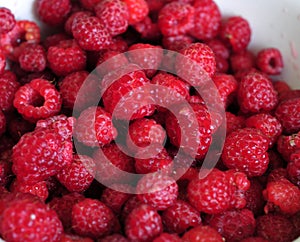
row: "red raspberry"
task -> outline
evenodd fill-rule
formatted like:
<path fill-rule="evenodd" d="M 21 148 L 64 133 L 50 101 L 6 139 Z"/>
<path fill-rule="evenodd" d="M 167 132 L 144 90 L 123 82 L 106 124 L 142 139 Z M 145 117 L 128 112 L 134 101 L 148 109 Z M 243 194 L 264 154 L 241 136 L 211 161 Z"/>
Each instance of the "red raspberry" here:
<path fill-rule="evenodd" d="M 0 10 L 0 34 L 5 34 L 12 30 L 16 24 L 16 21 L 14 16 L 10 10 L 4 7 L 1 7 Z"/>
<path fill-rule="evenodd" d="M 72 212 L 72 228 L 78 235 L 90 237 L 96 239 L 105 235 L 109 234 L 112 230 L 113 223 L 114 219 L 114 214 L 106 205 L 99 201 L 95 199 L 85 198 L 85 199 L 73 205 Z"/>
<path fill-rule="evenodd" d="M 259 216 L 256 220 L 256 231 L 257 235 L 269 241 L 276 241 L 281 242 L 292 241 L 294 238 L 295 230 L 294 232 L 294 227 L 291 221 L 290 221 L 285 217 L 281 215 L 266 214 L 268 215 Z"/>
<path fill-rule="evenodd" d="M 88 146 L 93 147 L 102 146 L 110 143 L 117 135 L 117 131 L 113 125 L 111 115 L 102 108 L 92 106 L 82 111 L 77 121 L 74 133 L 75 136 L 78 141 Z"/>
<path fill-rule="evenodd" d="M 127 6 L 128 7 L 129 15 L 129 24 L 133 25 L 141 21 L 147 16 L 149 12 L 149 8 L 147 2 L 144 0 L 122 0 Z"/>
<path fill-rule="evenodd" d="M 179 51 L 184 48 L 185 48 L 191 44 L 193 43 L 194 39 L 191 37 L 187 35 L 177 35 L 175 36 L 164 36 L 162 40 L 162 44 L 164 48 L 170 50 L 175 51 Z"/>
<path fill-rule="evenodd" d="M 18 111 L 23 117 L 23 118 L 32 122 L 36 122 L 38 120 L 47 118 L 58 114 L 61 108 L 62 102 L 59 92 L 56 90 L 55 86 L 48 81 L 44 79 L 34 79 L 29 83 L 19 88 L 17 92 L 15 93 L 15 97 L 13 103 L 15 107 Z"/>
<path fill-rule="evenodd" d="M 253 72 L 246 75 L 240 82 L 238 93 L 238 102 L 240 106 L 241 111 L 245 113 L 250 113 L 267 112 L 273 110 L 276 106 L 278 101 L 277 94 L 274 88 L 270 79 L 266 76 L 257 72 Z"/>
<path fill-rule="evenodd" d="M 93 240 L 92 239 L 87 237 L 83 237 L 71 234 L 63 234 L 61 239 L 60 242 L 93 242 Z"/>
<path fill-rule="evenodd" d="M 232 132 L 227 136 L 225 141 L 224 146 L 221 157 L 225 165 L 229 168 L 236 169 L 244 172 L 249 176 L 259 176 L 265 173 L 268 166 L 269 160 L 267 152 L 268 148 L 269 140 L 261 134 L 259 130 L 252 128 L 244 128 Z"/>
<path fill-rule="evenodd" d="M 162 215 L 162 219 L 164 226 L 166 230 L 172 233 L 176 233 L 179 234 L 183 233 L 189 229 L 193 227 L 195 227 L 201 224 L 201 220 L 200 213 L 193 207 L 188 203 L 180 200 L 176 200 L 174 204 L 165 210 Z"/>
<path fill-rule="evenodd" d="M 298 150 L 293 154 L 291 156 L 291 160 L 288 164 L 287 168 L 288 178 L 295 184 L 299 187 L 300 183 L 300 150 Z"/>
<path fill-rule="evenodd" d="M 71 215 L 73 206 L 79 202 L 85 199 L 84 196 L 78 193 L 71 193 L 64 195 L 61 197 L 54 197 L 49 203 L 50 208 L 54 210 L 57 214 L 62 223 L 65 230 L 66 231 L 67 231 L 71 230 L 72 226 Z"/>
<path fill-rule="evenodd" d="M 252 211 L 255 216 L 262 214 L 264 205 L 265 203 L 262 192 L 263 192 L 263 187 L 257 179 L 252 178 L 251 180 L 250 178 L 250 188 L 244 193 L 245 197 L 246 203 L 245 209 L 246 208 Z"/>
<path fill-rule="evenodd" d="M 125 233 L 129 240 L 134 241 L 150 241 L 162 233 L 163 229 L 161 218 L 159 214 L 151 206 L 143 204 L 139 206 L 132 210 L 130 214 L 127 216 L 125 224 Z"/>
<path fill-rule="evenodd" d="M 282 126 L 280 122 L 276 118 L 269 114 L 262 113 L 254 115 L 253 115 L 245 120 L 246 127 L 253 128 L 255 128 L 261 131 L 263 135 L 265 135 L 269 140 L 269 147 L 272 147 L 276 142 L 279 136 L 281 135 L 282 131 Z"/>
<path fill-rule="evenodd" d="M 195 10 L 194 15 L 194 20 L 195 26 L 190 32 L 191 35 L 199 40 L 205 40 L 212 39 L 217 36 L 220 30 L 221 26 L 221 13 L 216 3 L 212 0 L 196 0 L 193 5 Z"/>
<path fill-rule="evenodd" d="M 89 10 L 93 10 L 94 8 L 101 0 L 79 0 L 81 4 L 84 8 Z"/>
<path fill-rule="evenodd" d="M 294 214 L 300 211 L 300 192 L 299 188 L 286 179 L 283 178 L 275 181 L 268 182 L 266 189 L 262 192 L 264 196 L 267 201 L 267 205 L 265 207 L 265 211 L 267 214 L 269 206 L 273 206 L 274 205 L 278 206 L 283 213 Z"/>
<path fill-rule="evenodd" d="M 230 64 L 231 68 L 234 73 L 237 73 L 241 71 L 246 71 L 250 70 L 255 67 L 255 57 L 253 53 L 251 51 L 247 50 L 243 50 L 236 53 L 233 53 L 230 57 Z"/>
<path fill-rule="evenodd" d="M 111 35 L 111 36 L 115 36 L 123 33 L 127 30 L 129 17 L 129 12 L 126 4 L 120 0 L 102 0 L 95 6 L 94 10 L 96 15 L 101 21 L 105 26 Z"/>
<path fill-rule="evenodd" d="M 108 47 L 111 42 L 111 35 L 110 35 L 108 30 L 98 17 L 88 16 L 83 16 L 81 17 L 77 17 L 74 22 L 73 20 L 72 28 L 72 32 L 75 39 L 78 43 L 81 48 L 88 51 L 99 51 Z"/>
<path fill-rule="evenodd" d="M 35 44 L 27 44 L 21 53 L 19 57 L 19 62 L 22 69 L 26 71 L 35 72 L 39 72 L 43 71 L 46 67 L 46 61 L 47 61 L 46 57 L 46 53 L 44 49 L 41 45 Z"/>
<path fill-rule="evenodd" d="M 129 240 L 122 235 L 120 234 L 111 234 L 113 235 L 109 235 L 102 238 L 97 241 L 101 242 L 129 242 Z"/>
<path fill-rule="evenodd" d="M 255 219 L 253 214 L 250 210 L 246 209 L 240 210 L 232 210 L 226 211 L 222 213 L 214 215 L 209 218 L 209 225 L 216 229 L 227 241 L 239 241 L 245 238 L 254 234 L 255 230 Z"/>
<path fill-rule="evenodd" d="M 89 11 L 77 11 L 79 12 L 75 12 L 69 16 L 65 23 L 64 28 L 65 32 L 70 35 L 72 35 L 72 26 L 75 21 L 77 21 L 76 18 L 87 17 L 93 16 L 93 13 Z M 51 36 L 47 37 L 50 38 L 51 38 Z"/>
<path fill-rule="evenodd" d="M 48 50 L 47 55 L 47 59 L 49 63 L 49 66 L 54 73 L 59 76 L 65 76 L 73 72 L 77 71 L 84 70 L 86 66 L 86 53 L 78 46 L 74 40 L 66 40 L 64 41 L 60 41 L 58 45 L 50 47 Z"/>
<path fill-rule="evenodd" d="M 244 128 L 245 126 L 245 117 L 238 115 L 240 116 L 237 116 L 234 114 L 230 112 L 226 112 L 226 123 L 227 121 L 226 127 L 226 131 L 227 135 L 234 131 L 238 129 Z"/>
<path fill-rule="evenodd" d="M 210 40 L 207 42 L 206 43 L 213 51 L 216 57 L 222 57 L 222 58 L 227 60 L 228 59 L 230 55 L 230 51 L 226 45 L 220 40 L 215 38 L 215 39 Z"/>
<path fill-rule="evenodd" d="M 97 174 L 96 178 L 102 181 L 102 183 L 108 184 L 106 183 L 112 184 L 116 183 L 125 182 L 126 178 L 125 174 L 115 170 L 116 169 L 130 173 L 134 173 L 135 169 L 134 168 L 134 160 L 121 151 L 116 144 L 112 143 L 101 148 L 102 152 L 100 150 L 96 150 L 93 155 L 94 160 L 96 163 L 97 170 Z"/>
<path fill-rule="evenodd" d="M 283 68 L 283 61 L 281 53 L 278 49 L 274 48 L 266 48 L 268 49 L 264 49 L 258 52 L 256 59 L 256 64 L 259 69 L 263 72 L 270 75 L 276 75 L 280 74 Z"/>
<path fill-rule="evenodd" d="M 83 192 L 89 187 L 93 180 L 95 176 L 96 169 L 95 167 L 95 163 L 93 159 L 87 156 L 83 155 L 74 155 L 72 163 L 70 165 L 66 166 L 56 175 L 59 182 L 63 184 L 70 192 Z"/>
<path fill-rule="evenodd" d="M 153 144 L 152 146 L 147 147 L 144 149 L 138 152 L 135 159 L 135 169 L 137 173 L 141 174 L 145 174 L 154 172 L 162 170 L 167 173 L 171 172 L 172 163 L 172 159 L 164 148 L 161 147 L 161 145 L 157 145 Z M 145 157 L 149 157 L 149 153 L 153 154 L 153 150 L 154 151 L 156 155 L 151 156 L 149 159 Z"/>
<path fill-rule="evenodd" d="M 185 233 L 184 234 L 182 238 L 185 242 L 220 242 L 224 241 L 224 240 L 220 234 L 213 228 L 212 227 L 207 225 L 205 226 L 203 226 L 201 225 L 191 229 Z"/>
<path fill-rule="evenodd" d="M 178 119 L 180 119 L 180 123 L 174 115 L 170 113 L 167 115 L 166 122 L 166 130 L 171 143 L 177 147 L 183 147 L 183 150 L 188 153 L 194 155 L 198 159 L 204 158 L 208 150 L 211 143 L 211 120 L 210 115 L 207 110 L 205 106 L 201 104 L 190 104 L 191 109 L 184 105 L 177 105 L 175 108 Z M 197 120 L 197 124 L 191 125 L 192 120 L 194 115 Z M 180 136 L 184 133 L 184 137 Z M 201 129 L 197 128 L 201 126 Z"/>
<path fill-rule="evenodd" d="M 188 81 L 192 81 L 193 86 L 201 86 L 206 79 L 207 78 L 200 78 L 199 75 L 203 76 L 200 71 L 203 71 L 199 67 L 203 69 L 211 78 L 216 71 L 216 62 L 214 54 L 212 50 L 206 44 L 200 43 L 193 43 L 179 52 L 184 56 L 178 55 L 175 65 L 177 73 L 180 77 L 189 77 Z M 191 68 L 191 61 L 195 61 L 198 65 L 197 64 L 197 69 L 193 64 Z M 192 70 L 195 69 L 197 70 Z"/>
<path fill-rule="evenodd" d="M 158 26 L 161 32 L 164 36 L 175 36 L 182 35 L 186 34 L 193 29 L 194 25 L 194 7 L 189 4 L 177 1 L 175 1 L 165 5 L 159 12 L 158 21 Z"/>
<path fill-rule="evenodd" d="M 228 43 L 229 43 L 235 53 L 236 52 L 241 51 L 246 49 L 250 41 L 251 37 L 251 29 L 249 24 L 247 20 L 239 16 L 233 16 L 228 19 L 223 25 L 220 32 L 221 36 L 222 39 Z"/>
<path fill-rule="evenodd" d="M 138 194 L 137 196 L 139 200 L 143 203 L 147 204 L 158 210 L 164 210 L 173 205 L 173 204 L 177 198 L 178 192 L 178 185 L 174 179 L 166 175 L 159 174 L 153 173 L 154 174 L 149 174 L 142 177 L 137 184 L 136 190 Z"/>
<path fill-rule="evenodd" d="M 277 150 L 286 162 L 287 162 L 291 161 L 290 156 L 294 153 L 299 149 L 300 149 L 300 133 L 295 133 L 295 134 L 287 136 L 283 135 L 279 136 L 277 143 Z"/>
<path fill-rule="evenodd" d="M 60 134 L 49 128 L 39 128 L 32 132 L 24 134 L 18 143 L 14 146 L 12 156 L 13 166 L 13 170 L 19 181 L 30 185 L 44 180 L 58 173 L 61 169 L 72 161 L 72 142 L 63 138 Z"/>
<path fill-rule="evenodd" d="M 166 134 L 162 126 L 155 121 L 156 120 L 143 118 L 141 119 L 137 119 L 132 122 L 129 127 L 129 132 L 127 138 L 127 146 L 132 150 L 136 150 L 132 145 L 131 141 L 135 145 L 139 147 L 144 147 L 148 146 L 152 144 L 156 144 L 163 145 L 165 141 L 166 137 Z"/>
<path fill-rule="evenodd" d="M 34 196 L 27 196 L 27 198 L 21 198 L 17 196 L 13 201 L 7 201 L 6 206 L 1 216 L 1 221 L 0 226 L 2 233 L 3 239 L 7 241 L 22 241 L 26 242 L 33 241 L 47 241 L 60 242 L 61 237 L 63 232 L 63 228 L 61 222 L 58 217 L 56 213 L 43 203 Z"/>
<path fill-rule="evenodd" d="M 0 74 L 0 109 L 5 112 L 8 111 L 10 111 L 13 107 L 13 102 L 15 94 L 15 93 L 18 89 L 20 85 L 17 81 L 16 75 L 9 71 L 5 71 L 1 76 Z"/>
<path fill-rule="evenodd" d="M 300 116 L 299 118 L 300 112 L 300 97 L 298 98 L 290 99 L 282 102 L 278 105 L 275 111 L 275 115 L 277 118 L 281 123 L 283 127 L 284 132 L 289 134 L 294 133 L 300 131 Z"/>

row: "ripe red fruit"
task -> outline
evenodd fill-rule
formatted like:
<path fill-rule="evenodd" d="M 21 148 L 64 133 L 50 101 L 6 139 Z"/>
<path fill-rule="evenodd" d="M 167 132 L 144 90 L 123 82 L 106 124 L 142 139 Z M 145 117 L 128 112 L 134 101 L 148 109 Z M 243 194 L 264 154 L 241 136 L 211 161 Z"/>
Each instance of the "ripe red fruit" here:
<path fill-rule="evenodd" d="M 137 23 L 143 20 L 147 16 L 149 12 L 149 8 L 147 2 L 144 0 L 122 0 L 127 6 L 128 7 L 129 15 L 129 24 L 132 25 Z"/>
<path fill-rule="evenodd" d="M 283 68 L 283 61 L 281 53 L 278 49 L 274 48 L 266 48 L 268 49 L 264 49 L 258 52 L 256 59 L 256 64 L 259 69 L 263 72 L 270 75 L 276 75 L 280 74 Z"/>
<path fill-rule="evenodd" d="M 277 143 L 277 150 L 285 161 L 288 162 L 292 161 L 291 160 L 291 155 L 297 151 L 299 148 L 300 150 L 300 133 L 295 133 L 291 135 L 283 135 L 279 136 Z"/>
<path fill-rule="evenodd" d="M 222 237 L 215 229 L 208 225 L 204 226 L 201 225 L 191 229 L 185 233 L 184 234 L 182 238 L 184 241 L 189 242 L 208 242 L 206 241 L 220 242 L 224 241 Z"/>
<path fill-rule="evenodd" d="M 13 29 L 16 23 L 15 17 L 14 16 L 10 10 L 4 7 L 1 7 L 0 10 L 0 34 L 4 34 L 7 33 Z"/>

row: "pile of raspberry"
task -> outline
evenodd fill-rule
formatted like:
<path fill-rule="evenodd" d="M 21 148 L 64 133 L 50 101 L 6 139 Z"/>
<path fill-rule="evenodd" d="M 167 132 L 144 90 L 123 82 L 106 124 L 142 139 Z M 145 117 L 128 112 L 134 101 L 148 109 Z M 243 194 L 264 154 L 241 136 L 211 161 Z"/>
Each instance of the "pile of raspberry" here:
<path fill-rule="evenodd" d="M 214 0 L 38 0 L 34 6 L 40 20 L 53 28 L 52 35 L 42 36 L 39 25 L 33 21 L 15 19 L 10 9 L 0 7 L 0 235 L 6 242 L 72 242 L 115 242 L 169 242 L 235 241 L 250 242 L 288 242 L 300 237 L 300 90 L 292 90 L 280 76 L 284 66 L 281 52 L 274 46 L 264 46 L 255 53 L 248 48 L 251 37 L 251 25 L 241 16 L 224 17 Z M 188 72 L 192 75 L 194 70 L 179 59 L 172 63 L 167 61 L 173 58 L 164 49 L 175 51 L 195 61 L 210 77 L 219 92 L 226 118 L 208 111 L 207 105 L 195 88 L 203 85 L 201 79 L 192 84 L 172 73 L 155 70 L 162 65 L 179 73 Z M 215 133 L 226 121 L 226 140 L 216 167 L 202 167 Z M 122 76 L 109 86 L 110 73 L 99 71 L 100 82 L 89 74 L 98 66 L 118 55 L 118 62 L 111 61 L 109 67 L 119 68 L 130 67 L 136 69 Z M 140 108 L 135 101 L 112 115 L 122 97 L 140 89 L 136 102 L 146 104 Z M 112 167 L 129 173 L 144 174 L 135 187 L 117 174 Z M 149 84 L 156 84 L 169 90 L 161 95 L 160 90 L 148 91 L 142 88 Z M 186 123 L 180 125 L 178 119 L 166 108 L 159 105 L 165 103 L 174 109 Z M 199 128 L 194 133 L 190 128 L 192 112 L 196 118 L 193 122 Z M 84 95 L 77 96 L 81 87 L 89 77 Z M 142 50 L 143 55 L 127 54 L 126 51 Z M 74 144 L 75 140 L 85 152 L 79 154 Z M 155 150 L 155 155 L 146 159 L 142 156 Z M 185 164 L 192 159 L 192 165 L 185 171 Z M 99 180 L 110 183 L 110 187 L 102 185 Z M 182 176 L 176 180 L 173 176 L 181 172 Z M 124 153 L 119 147 L 120 143 L 128 153 Z M 129 121 L 128 131 L 122 126 Z M 111 163 L 103 163 L 104 155 Z M 147 49 L 155 50 L 156 55 L 151 54 Z M 193 111 L 185 109 L 187 102 Z M 88 95 L 96 91 L 100 96 Z M 150 99 L 158 104 L 147 104 Z M 177 152 L 182 145 L 184 152 Z"/>

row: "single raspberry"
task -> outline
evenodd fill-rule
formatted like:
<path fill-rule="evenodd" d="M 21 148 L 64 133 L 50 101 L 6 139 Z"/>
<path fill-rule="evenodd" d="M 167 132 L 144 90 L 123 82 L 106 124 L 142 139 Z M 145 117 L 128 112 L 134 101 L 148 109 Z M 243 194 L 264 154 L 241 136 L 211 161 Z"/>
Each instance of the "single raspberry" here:
<path fill-rule="evenodd" d="M 101 0 L 79 0 L 80 4 L 81 2 L 82 7 L 83 7 L 88 10 L 93 10 L 94 8 Z"/>
<path fill-rule="evenodd" d="M 63 167 L 61 171 L 56 175 L 59 182 L 63 184 L 70 192 L 83 192 L 89 187 L 93 180 L 95 176 L 96 169 L 95 167 L 95 163 L 93 159 L 87 156 L 83 155 L 75 155 L 74 154 L 72 163 L 70 165 Z"/>
<path fill-rule="evenodd" d="M 214 54 L 212 50 L 206 44 L 200 43 L 193 43 L 179 52 L 183 55 L 179 55 L 177 56 L 175 65 L 178 76 L 182 78 L 188 77 L 188 82 L 192 81 L 193 86 L 200 86 L 207 80 L 202 72 L 205 71 L 211 78 L 216 71 L 216 62 Z M 196 66 L 190 61 L 195 61 L 198 65 Z M 197 70 L 192 70 L 195 69 Z"/>
<path fill-rule="evenodd" d="M 100 239 L 97 240 L 100 242 L 129 242 L 129 240 L 127 238 L 120 234 L 111 234 L 113 235 L 109 235 L 104 237 Z"/>
<path fill-rule="evenodd" d="M 147 16 L 149 12 L 149 8 L 147 2 L 144 0 L 122 0 L 127 6 L 128 7 L 129 15 L 129 24 L 135 24 L 141 21 Z"/>
<path fill-rule="evenodd" d="M 155 242 L 180 242 L 182 241 L 180 237 L 176 234 L 172 234 L 166 233 L 165 232 L 161 234 L 152 241 Z"/>
<path fill-rule="evenodd" d="M 136 153 L 135 162 L 135 169 L 137 173 L 142 174 L 152 173 L 158 171 L 162 171 L 167 173 L 168 175 L 171 171 L 172 165 L 172 159 L 165 149 L 161 145 L 157 145 L 153 144 L 152 145 L 141 150 Z M 148 153 L 152 154 L 155 152 L 150 158 Z"/>
<path fill-rule="evenodd" d="M 226 112 L 226 123 L 227 121 L 226 127 L 226 131 L 227 135 L 234 131 L 238 129 L 244 128 L 245 126 L 245 120 L 246 120 L 244 116 L 238 115 L 238 116 L 230 112 Z"/>
<path fill-rule="evenodd" d="M 17 92 L 15 93 L 15 97 L 13 103 L 15 107 L 18 111 L 23 117 L 25 119 L 32 122 L 36 122 L 38 120 L 47 118 L 58 114 L 61 108 L 62 102 L 61 97 L 59 93 L 56 89 L 55 86 L 48 81 L 44 79 L 34 79 L 29 83 L 19 88 Z"/>
<path fill-rule="evenodd" d="M 90 11 L 79 11 L 75 12 L 69 16 L 67 20 L 65 22 L 64 29 L 67 34 L 72 35 L 72 26 L 74 21 L 77 21 L 76 18 L 87 17 L 93 16 L 93 13 Z M 50 38 L 51 38 L 51 36 L 47 37 Z"/>
<path fill-rule="evenodd" d="M 82 111 L 77 121 L 74 133 L 75 136 L 78 141 L 88 146 L 94 147 L 101 146 L 108 144 L 117 136 L 117 131 L 113 125 L 111 115 L 102 108 L 92 106 Z"/>
<path fill-rule="evenodd" d="M 153 173 L 154 174 L 149 174 L 142 177 L 137 184 L 136 190 L 138 194 L 137 195 L 138 199 L 143 203 L 147 204 L 154 208 L 158 210 L 164 210 L 173 205 L 177 198 L 178 192 L 178 186 L 176 182 L 173 178 L 166 175 Z"/>
<path fill-rule="evenodd" d="M 111 43 L 110 44 L 108 48 L 110 49 L 108 50 L 120 52 L 122 53 L 127 51 L 128 49 L 128 44 L 126 40 L 126 39 L 121 36 L 117 36 L 113 38 Z"/>
<path fill-rule="evenodd" d="M 109 32 L 111 36 L 115 36 L 123 33 L 127 30 L 129 17 L 129 12 L 127 6 L 123 1 L 119 0 L 102 0 L 104 1 L 100 1 L 95 7 L 94 10 L 96 15 L 101 21 L 105 26 Z"/>
<path fill-rule="evenodd" d="M 190 242 L 221 242 L 225 240 L 223 238 L 215 229 L 208 225 L 204 226 L 201 225 L 191 229 L 185 233 L 184 232 L 183 238 L 182 236 L 183 241 Z"/>
<path fill-rule="evenodd" d="M 244 207 L 252 211 L 255 216 L 257 216 L 263 213 L 263 208 L 265 203 L 262 192 L 263 192 L 263 187 L 257 179 L 253 178 L 251 179 L 250 180 L 250 188 L 244 193 L 246 201 L 246 206 Z"/>
<path fill-rule="evenodd" d="M 256 64 L 259 69 L 263 72 L 270 75 L 276 75 L 280 74 L 283 68 L 283 61 L 281 53 L 278 49 L 274 48 L 266 48 L 268 49 L 264 49 L 258 52 L 256 59 Z"/>
<path fill-rule="evenodd" d="M 179 51 L 184 48 L 185 48 L 191 44 L 193 43 L 194 39 L 191 37 L 187 35 L 177 35 L 175 36 L 164 36 L 162 40 L 162 44 L 164 48 L 170 50 L 175 51 Z"/>
<path fill-rule="evenodd" d="M 282 126 L 280 122 L 275 117 L 270 114 L 262 113 L 258 114 L 255 114 L 245 120 L 246 127 L 253 128 L 255 128 L 261 131 L 263 135 L 265 135 L 269 140 L 269 147 L 272 147 L 276 142 L 279 136 L 281 135 L 282 131 Z"/>
<path fill-rule="evenodd" d="M 269 160 L 267 152 L 268 148 L 269 140 L 264 136 L 263 136 L 259 130 L 252 128 L 244 128 L 232 132 L 227 136 L 225 141 L 224 146 L 221 157 L 225 165 L 229 168 L 236 169 L 244 172 L 249 176 L 259 176 L 265 173 L 268 166 Z"/>
<path fill-rule="evenodd" d="M 112 143 L 101 148 L 101 150 L 96 150 L 93 155 L 93 158 L 96 163 L 97 170 L 96 179 L 100 180 L 103 183 L 107 184 L 122 183 L 126 183 L 126 173 L 120 173 L 119 170 L 124 171 L 130 173 L 134 173 L 135 169 L 134 168 L 134 159 L 122 152 L 116 144 Z"/>
<path fill-rule="evenodd" d="M 4 7 L 1 7 L 0 10 L 0 34 L 5 34 L 12 30 L 16 24 L 16 21 L 14 16 L 10 10 Z"/>
<path fill-rule="evenodd" d="M 194 25 L 194 14 L 195 10 L 194 7 L 189 4 L 183 3 L 178 1 L 174 1 L 165 5 L 159 12 L 158 21 L 158 25 L 161 32 L 164 36 L 173 36 L 182 35 L 186 34 L 193 29 Z"/>
<path fill-rule="evenodd" d="M 277 94 L 274 88 L 270 79 L 266 76 L 257 72 L 252 72 L 245 76 L 240 82 L 238 93 L 238 102 L 240 106 L 241 111 L 245 113 L 250 113 L 267 112 L 273 110 L 276 106 L 278 101 Z"/>
<path fill-rule="evenodd" d="M 220 30 L 221 26 L 221 13 L 217 4 L 212 0 L 195 0 L 193 6 L 195 10 L 194 15 L 194 21 L 195 25 L 194 27 L 190 32 L 191 35 L 199 40 L 205 40 L 212 39 L 217 36 Z"/>
<path fill-rule="evenodd" d="M 300 133 L 294 133 L 294 134 L 286 136 L 284 135 L 279 136 L 278 140 L 277 141 L 277 150 L 286 162 L 290 162 L 291 161 L 290 156 L 294 153 L 299 149 L 300 149 Z"/>
<path fill-rule="evenodd" d="M 74 22 L 73 20 L 72 28 L 72 32 L 75 39 L 83 50 L 92 51 L 99 51 L 108 47 L 111 41 L 111 35 L 110 35 L 108 30 L 98 17 L 88 16 L 77 17 Z"/>
<path fill-rule="evenodd" d="M 61 197 L 54 197 L 49 203 L 50 208 L 54 210 L 57 214 L 62 223 L 63 227 L 64 227 L 65 231 L 70 231 L 72 227 L 72 222 L 71 218 L 72 210 L 73 206 L 79 202 L 85 200 L 84 196 L 78 193 L 71 193 L 64 195 Z"/>
<path fill-rule="evenodd" d="M 289 134 L 294 133 L 300 131 L 300 116 L 299 118 L 300 110 L 299 112 L 300 104 L 300 97 L 292 99 L 291 99 L 281 102 L 277 107 L 275 111 L 275 115 L 277 118 L 281 123 L 283 127 L 284 132 Z"/>
<path fill-rule="evenodd" d="M 267 214 L 269 207 L 274 205 L 278 206 L 283 213 L 294 214 L 300 211 L 300 192 L 299 188 L 286 179 L 283 178 L 275 181 L 268 182 L 266 189 L 262 192 L 264 196 L 267 201 L 267 205 L 265 207 L 265 211 Z"/>
<path fill-rule="evenodd" d="M 99 201 L 95 199 L 85 198 L 85 199 L 73 205 L 72 212 L 72 228 L 78 235 L 90 237 L 96 239 L 105 235 L 109 234 L 112 230 L 113 223 L 114 219 L 114 214 L 106 205 Z"/>
<path fill-rule="evenodd" d="M 230 64 L 231 70 L 235 73 L 237 73 L 241 71 L 246 71 L 250 70 L 255 67 L 255 57 L 253 53 L 251 51 L 247 50 L 243 50 L 236 53 L 233 53 L 230 57 Z"/>
<path fill-rule="evenodd" d="M 173 108 L 176 110 L 177 119 L 172 113 L 168 113 L 166 120 L 166 130 L 171 143 L 177 147 L 182 147 L 185 152 L 194 156 L 199 159 L 204 158 L 208 150 L 211 143 L 211 137 L 212 133 L 211 126 L 211 118 L 209 113 L 207 109 L 204 105 L 200 104 L 190 104 L 190 108 L 185 104 L 177 105 Z M 191 126 L 191 122 L 195 122 Z M 201 127 L 201 129 L 198 128 Z"/>
<path fill-rule="evenodd" d="M 18 89 L 20 85 L 17 81 L 16 75 L 9 71 L 5 71 L 1 76 L 0 74 L 0 109 L 5 112 L 8 111 L 12 110 L 13 106 L 13 102 L 15 94 Z"/>
<path fill-rule="evenodd" d="M 165 210 L 162 215 L 162 219 L 164 226 L 166 230 L 172 233 L 176 233 L 179 234 L 183 233 L 189 229 L 197 226 L 201 224 L 201 220 L 200 213 L 193 207 L 188 203 L 184 201 L 178 200 L 174 202 L 174 204 Z"/>
<path fill-rule="evenodd" d="M 230 50 L 228 48 L 220 39 L 215 38 L 206 42 L 206 43 L 213 51 L 216 57 L 222 57 L 222 58 L 227 60 L 229 58 L 230 54 Z"/>
<path fill-rule="evenodd" d="M 137 149 L 133 146 L 143 147 L 150 146 L 148 145 L 154 144 L 158 144 L 163 145 L 165 141 L 166 137 L 166 135 L 165 131 L 162 126 L 155 121 L 156 120 L 143 118 L 141 119 L 137 119 L 132 122 L 129 126 L 129 132 L 127 138 L 127 145 L 131 150 L 135 150 Z M 130 145 L 133 143 L 134 146 Z"/>
<path fill-rule="evenodd" d="M 72 234 L 63 234 L 61 239 L 60 242 L 93 242 L 93 240 L 91 238 L 87 237 L 83 237 Z"/>
<path fill-rule="evenodd" d="M 41 45 L 35 44 L 27 44 L 26 46 L 21 53 L 19 57 L 19 62 L 22 69 L 26 71 L 33 72 L 39 72 L 43 71 L 46 67 L 46 63 L 47 61 L 46 57 L 46 53 L 44 49 Z"/>
<path fill-rule="evenodd" d="M 247 209 L 243 209 L 241 210 L 232 210 L 226 211 L 222 213 L 214 215 L 209 218 L 209 225 L 216 229 L 227 241 L 239 241 L 245 238 L 254 234 L 256 224 L 253 212 Z"/>
<path fill-rule="evenodd" d="M 239 16 L 233 16 L 228 19 L 223 25 L 220 32 L 221 37 L 225 42 L 229 43 L 234 52 L 236 52 L 241 51 L 246 49 L 250 41 L 251 37 L 251 29 L 249 24 L 247 20 Z"/>
<path fill-rule="evenodd" d="M 287 169 L 287 174 L 289 179 L 295 184 L 299 187 L 300 183 L 300 150 L 297 150 L 296 152 L 291 155 L 291 160 L 288 164 Z"/>
<path fill-rule="evenodd" d="M 294 232 L 294 227 L 291 221 L 287 218 L 281 215 L 268 214 L 258 217 L 256 220 L 256 231 L 257 235 L 269 241 L 276 241 L 281 242 L 292 241 L 294 238 L 295 230 Z"/>
<path fill-rule="evenodd" d="M 26 198 L 20 198 L 16 197 L 13 201 L 7 201 L 6 206 L 1 216 L 1 221 L 0 226 L 1 230 L 1 234 L 4 240 L 9 241 L 48 241 L 59 242 L 61 238 L 63 232 L 63 228 L 61 222 L 58 217 L 56 213 L 43 203 L 34 196 L 29 196 Z"/>
<path fill-rule="evenodd" d="M 74 40 L 66 40 L 64 41 L 60 41 L 58 45 L 50 47 L 48 50 L 47 55 L 47 59 L 49 63 L 49 66 L 54 73 L 59 76 L 65 76 L 73 72 L 78 71 L 84 70 L 86 66 L 86 53 L 78 46 Z"/>
<path fill-rule="evenodd" d="M 159 214 L 151 206 L 143 204 L 133 209 L 126 219 L 125 224 L 125 233 L 129 240 L 134 241 L 150 241 L 162 233 L 163 229 L 161 218 Z"/>

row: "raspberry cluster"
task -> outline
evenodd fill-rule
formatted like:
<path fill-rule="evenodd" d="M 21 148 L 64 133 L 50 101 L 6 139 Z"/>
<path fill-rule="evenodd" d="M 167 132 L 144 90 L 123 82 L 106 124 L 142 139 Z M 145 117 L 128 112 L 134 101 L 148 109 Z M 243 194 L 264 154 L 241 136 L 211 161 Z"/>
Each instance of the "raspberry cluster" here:
<path fill-rule="evenodd" d="M 280 50 L 273 46 L 265 46 L 255 54 L 248 46 L 251 40 L 251 24 L 241 16 L 223 16 L 217 4 L 211 0 L 38 0 L 35 7 L 40 20 L 60 31 L 41 39 L 39 25 L 32 21 L 16 19 L 10 10 L 0 6 L 0 237 L 8 242 L 47 241 L 51 242 L 92 241 L 182 242 L 223 241 L 262 242 L 266 241 L 289 242 L 300 236 L 300 90 L 292 90 L 284 80 L 276 81 L 274 76 L 281 74 L 284 64 Z M 207 78 L 197 78 L 197 68 L 187 63 L 186 59 L 192 60 L 202 70 L 217 89 L 221 102 L 212 105 L 197 91 L 200 86 L 205 91 Z M 221 128 L 221 124 L 226 124 L 226 139 L 216 166 L 212 168 L 204 161 L 216 158 L 208 152 L 212 143 Z M 222 116 L 216 107 L 223 107 L 226 115 Z M 177 56 L 163 49 L 179 52 Z M 168 71 L 157 71 L 161 66 Z M 137 176 L 130 180 L 129 173 Z M 192 80 L 186 80 L 181 76 L 188 76 Z M 123 104 L 125 97 L 130 100 Z"/>

